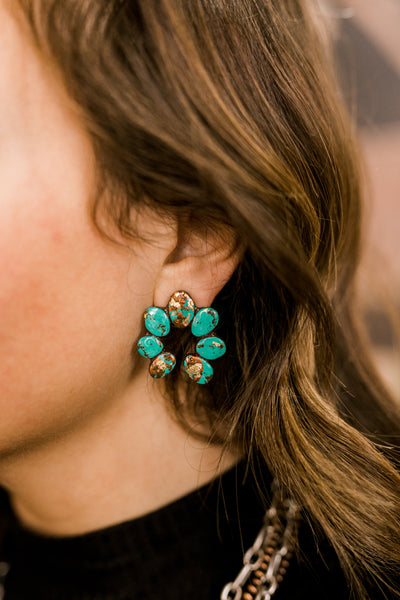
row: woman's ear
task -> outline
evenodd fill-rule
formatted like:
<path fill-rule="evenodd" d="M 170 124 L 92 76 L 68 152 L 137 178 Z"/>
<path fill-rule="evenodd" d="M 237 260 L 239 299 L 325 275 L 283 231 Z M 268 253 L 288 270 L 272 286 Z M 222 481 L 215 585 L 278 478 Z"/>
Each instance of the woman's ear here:
<path fill-rule="evenodd" d="M 198 307 L 206 307 L 211 305 L 215 297 L 231 277 L 239 262 L 243 253 L 243 249 L 231 227 L 222 224 L 219 228 L 204 227 L 204 231 L 197 228 L 193 229 L 188 225 L 178 227 L 176 246 L 166 259 L 156 281 L 154 291 L 154 305 L 159 306 L 166 306 L 172 293 L 178 290 L 187 291 L 192 297 Z"/>

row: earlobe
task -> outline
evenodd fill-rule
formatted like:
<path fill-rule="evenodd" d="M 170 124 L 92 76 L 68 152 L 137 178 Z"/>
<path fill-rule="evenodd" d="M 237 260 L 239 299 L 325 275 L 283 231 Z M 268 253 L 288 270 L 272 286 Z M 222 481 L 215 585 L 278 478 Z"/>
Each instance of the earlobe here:
<path fill-rule="evenodd" d="M 198 307 L 207 307 L 211 305 L 215 297 L 229 280 L 237 266 L 243 253 L 243 249 L 239 245 L 232 231 L 224 231 L 223 233 L 203 236 L 202 238 L 196 231 L 191 234 L 187 232 L 178 241 L 177 246 L 165 262 L 155 286 L 154 295 L 154 303 L 158 306 L 165 306 L 173 292 L 180 289 L 188 291 Z"/>

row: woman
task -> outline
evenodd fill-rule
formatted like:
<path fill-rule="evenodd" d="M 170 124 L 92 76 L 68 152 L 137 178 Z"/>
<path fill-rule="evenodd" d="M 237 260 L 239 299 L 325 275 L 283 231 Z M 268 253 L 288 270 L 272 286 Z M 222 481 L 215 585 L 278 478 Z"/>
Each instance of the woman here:
<path fill-rule="evenodd" d="M 379 598 L 400 596 L 397 581 L 400 562 L 398 406 L 389 398 L 369 362 L 353 308 L 353 283 L 359 254 L 360 198 L 356 153 L 332 73 L 326 35 L 315 4 L 299 0 L 1 0 L 1 32 L 1 365 L 0 482 L 5 491 L 2 545 L 5 599 L 148 599 L 263 598 Z M 219 359 L 202 362 L 210 336 L 218 337 Z M 214 330 L 193 328 L 201 313 L 215 320 L 220 319 Z"/>

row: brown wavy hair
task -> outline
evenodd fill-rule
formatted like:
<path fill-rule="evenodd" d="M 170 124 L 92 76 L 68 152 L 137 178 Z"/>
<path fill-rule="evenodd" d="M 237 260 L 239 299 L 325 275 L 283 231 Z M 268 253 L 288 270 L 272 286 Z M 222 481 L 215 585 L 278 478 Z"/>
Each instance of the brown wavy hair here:
<path fill-rule="evenodd" d="M 359 257 L 361 208 L 358 159 L 350 123 L 343 109 L 324 32 L 315 4 L 302 0 L 18 0 L 38 44 L 57 66 L 91 133 L 97 158 L 101 193 L 93 207 L 93 216 L 108 213 L 124 235 L 141 235 L 132 228 L 131 209 L 147 203 L 161 212 L 174 215 L 184 227 L 219 231 L 222 225 L 233 229 L 244 251 L 239 266 L 214 303 L 221 316 L 220 332 L 229 349 L 209 386 L 189 392 L 183 406 L 177 392 L 179 372 L 168 383 L 169 402 L 184 425 L 191 417 L 207 418 L 212 440 L 240 450 L 268 467 L 333 544 L 357 597 L 368 598 L 368 589 L 390 590 L 400 599 L 394 580 L 400 569 L 400 541 L 399 408 L 384 389 L 370 362 L 354 304 L 354 278 Z"/>

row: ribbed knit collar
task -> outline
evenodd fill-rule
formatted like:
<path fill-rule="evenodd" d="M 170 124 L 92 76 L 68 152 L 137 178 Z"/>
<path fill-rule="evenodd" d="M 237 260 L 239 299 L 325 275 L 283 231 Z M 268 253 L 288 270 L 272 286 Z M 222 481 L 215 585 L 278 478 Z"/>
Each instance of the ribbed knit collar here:
<path fill-rule="evenodd" d="M 30 532 L 15 523 L 9 528 L 3 547 L 4 556 L 11 563 L 11 570 L 6 582 L 6 600 L 63 598 L 74 599 L 119 598 L 128 600 L 176 597 L 177 586 L 186 586 L 189 599 L 218 597 L 218 586 L 223 585 L 239 568 L 243 552 L 251 543 L 261 525 L 264 509 L 257 495 L 251 478 L 244 484 L 245 465 L 239 464 L 214 482 L 158 510 L 136 519 L 82 535 L 67 537 L 45 537 Z M 179 598 L 187 598 L 180 591 Z M 160 586 L 164 591 L 160 596 Z"/>

